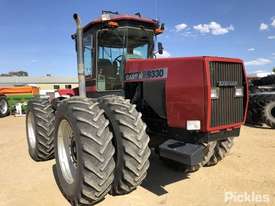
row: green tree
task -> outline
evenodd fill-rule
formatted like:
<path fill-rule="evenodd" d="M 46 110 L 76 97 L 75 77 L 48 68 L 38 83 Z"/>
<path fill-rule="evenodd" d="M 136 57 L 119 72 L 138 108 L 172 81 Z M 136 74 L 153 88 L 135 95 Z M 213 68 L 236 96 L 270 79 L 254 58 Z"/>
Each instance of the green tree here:
<path fill-rule="evenodd" d="M 273 67 L 272 72 L 275 73 L 275 67 Z"/>

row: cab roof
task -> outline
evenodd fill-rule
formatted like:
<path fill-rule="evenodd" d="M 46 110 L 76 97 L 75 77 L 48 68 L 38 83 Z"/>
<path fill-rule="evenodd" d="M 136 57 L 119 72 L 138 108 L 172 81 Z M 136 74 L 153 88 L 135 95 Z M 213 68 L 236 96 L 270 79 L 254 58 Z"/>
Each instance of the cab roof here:
<path fill-rule="evenodd" d="M 142 24 L 147 25 L 153 28 L 157 28 L 159 25 L 159 21 L 145 17 L 141 16 L 139 13 L 134 15 L 125 14 L 113 13 L 115 12 L 106 13 L 102 12 L 102 15 L 89 23 L 85 26 L 83 28 L 84 31 L 94 27 L 99 27 L 103 24 L 105 24 L 111 21 L 118 22 L 116 23 L 125 22 L 129 22 L 129 23 L 133 22 Z"/>

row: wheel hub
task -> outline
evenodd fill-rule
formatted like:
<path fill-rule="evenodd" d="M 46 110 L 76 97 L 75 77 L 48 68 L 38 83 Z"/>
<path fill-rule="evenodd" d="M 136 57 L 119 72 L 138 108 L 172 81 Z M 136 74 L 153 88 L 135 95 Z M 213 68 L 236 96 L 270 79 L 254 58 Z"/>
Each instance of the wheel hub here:
<path fill-rule="evenodd" d="M 73 136 L 72 138 L 71 136 L 71 142 L 70 146 L 71 158 L 74 165 L 77 166 L 77 154 L 76 143 Z"/>

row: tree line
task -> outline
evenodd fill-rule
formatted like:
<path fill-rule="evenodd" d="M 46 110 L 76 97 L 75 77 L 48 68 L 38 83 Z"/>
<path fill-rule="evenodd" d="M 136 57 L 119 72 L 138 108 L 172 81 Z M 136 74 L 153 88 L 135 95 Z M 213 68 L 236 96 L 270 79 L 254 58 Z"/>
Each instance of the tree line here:
<path fill-rule="evenodd" d="M 21 70 L 19 71 L 13 71 L 6 73 L 1 73 L 0 76 L 4 77 L 17 76 L 21 77 L 25 76 L 29 76 L 28 73 L 28 72 Z"/>

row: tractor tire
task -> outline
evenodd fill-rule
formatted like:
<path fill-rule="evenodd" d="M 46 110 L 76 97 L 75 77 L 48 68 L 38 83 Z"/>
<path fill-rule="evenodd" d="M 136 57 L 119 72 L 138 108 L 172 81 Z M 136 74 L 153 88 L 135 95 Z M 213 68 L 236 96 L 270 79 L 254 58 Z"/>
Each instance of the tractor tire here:
<path fill-rule="evenodd" d="M 26 128 L 27 138 L 29 153 L 31 157 L 34 161 L 46 161 L 54 158 L 54 141 L 55 119 L 55 115 L 50 103 L 49 103 L 48 99 L 36 98 L 29 101 L 26 114 Z"/>
<path fill-rule="evenodd" d="M 71 204 L 76 206 L 81 205 L 91 205 L 103 200 L 106 195 L 110 191 L 114 176 L 115 163 L 114 158 L 115 150 L 112 141 L 113 136 L 109 129 L 109 121 L 105 118 L 103 110 L 99 108 L 97 101 L 86 98 L 73 97 L 63 101 L 58 107 L 56 113 L 55 153 L 56 167 L 55 171 L 56 175 L 56 181 L 61 191 L 65 197 Z"/>
<path fill-rule="evenodd" d="M 212 156 L 209 160 L 205 165 L 206 166 L 213 166 L 215 165 L 225 157 L 232 147 L 234 142 L 233 141 L 233 137 L 230 137 L 223 140 L 218 140 L 216 145 L 214 149 L 214 152 Z"/>
<path fill-rule="evenodd" d="M 149 162 L 150 150 L 148 145 L 149 141 L 149 137 L 146 133 L 146 127 L 145 123 L 141 120 L 141 113 L 137 112 L 135 105 L 130 103 L 130 101 L 125 99 L 124 97 L 111 95 L 109 96 L 105 96 L 100 99 L 101 106 L 105 111 L 105 113 L 110 121 L 110 128 L 114 135 L 114 144 L 116 147 L 116 162 L 115 177 L 110 194 L 113 195 L 121 195 L 126 194 L 134 190 L 138 186 L 140 185 L 147 175 L 147 171 L 149 167 Z"/>
<path fill-rule="evenodd" d="M 263 109 L 262 108 L 264 104 L 263 99 L 263 95 L 259 94 L 260 95 L 251 95 L 249 99 L 248 110 L 246 122 L 251 124 L 258 125 L 262 125 L 263 121 L 262 112 Z"/>
<path fill-rule="evenodd" d="M 262 110 L 263 122 L 265 123 L 272 128 L 275 128 L 275 95 L 265 95 L 263 98 L 264 106 L 263 105 Z"/>
<path fill-rule="evenodd" d="M 202 144 L 205 146 L 204 153 L 203 161 L 201 162 L 197 165 L 191 166 L 185 165 L 181 163 L 170 160 L 166 158 L 160 157 L 160 158 L 163 162 L 163 163 L 169 167 L 173 168 L 175 170 L 179 171 L 183 171 L 187 173 L 194 172 L 198 170 L 202 167 L 206 165 L 209 161 L 212 156 L 213 156 L 215 147 L 217 143 L 217 141 L 210 141 L 212 142 L 204 143 Z"/>
<path fill-rule="evenodd" d="M 0 96 L 0 118 L 2 118 L 8 116 L 10 113 L 9 107 L 8 103 L 7 98 L 6 96 Z"/>

